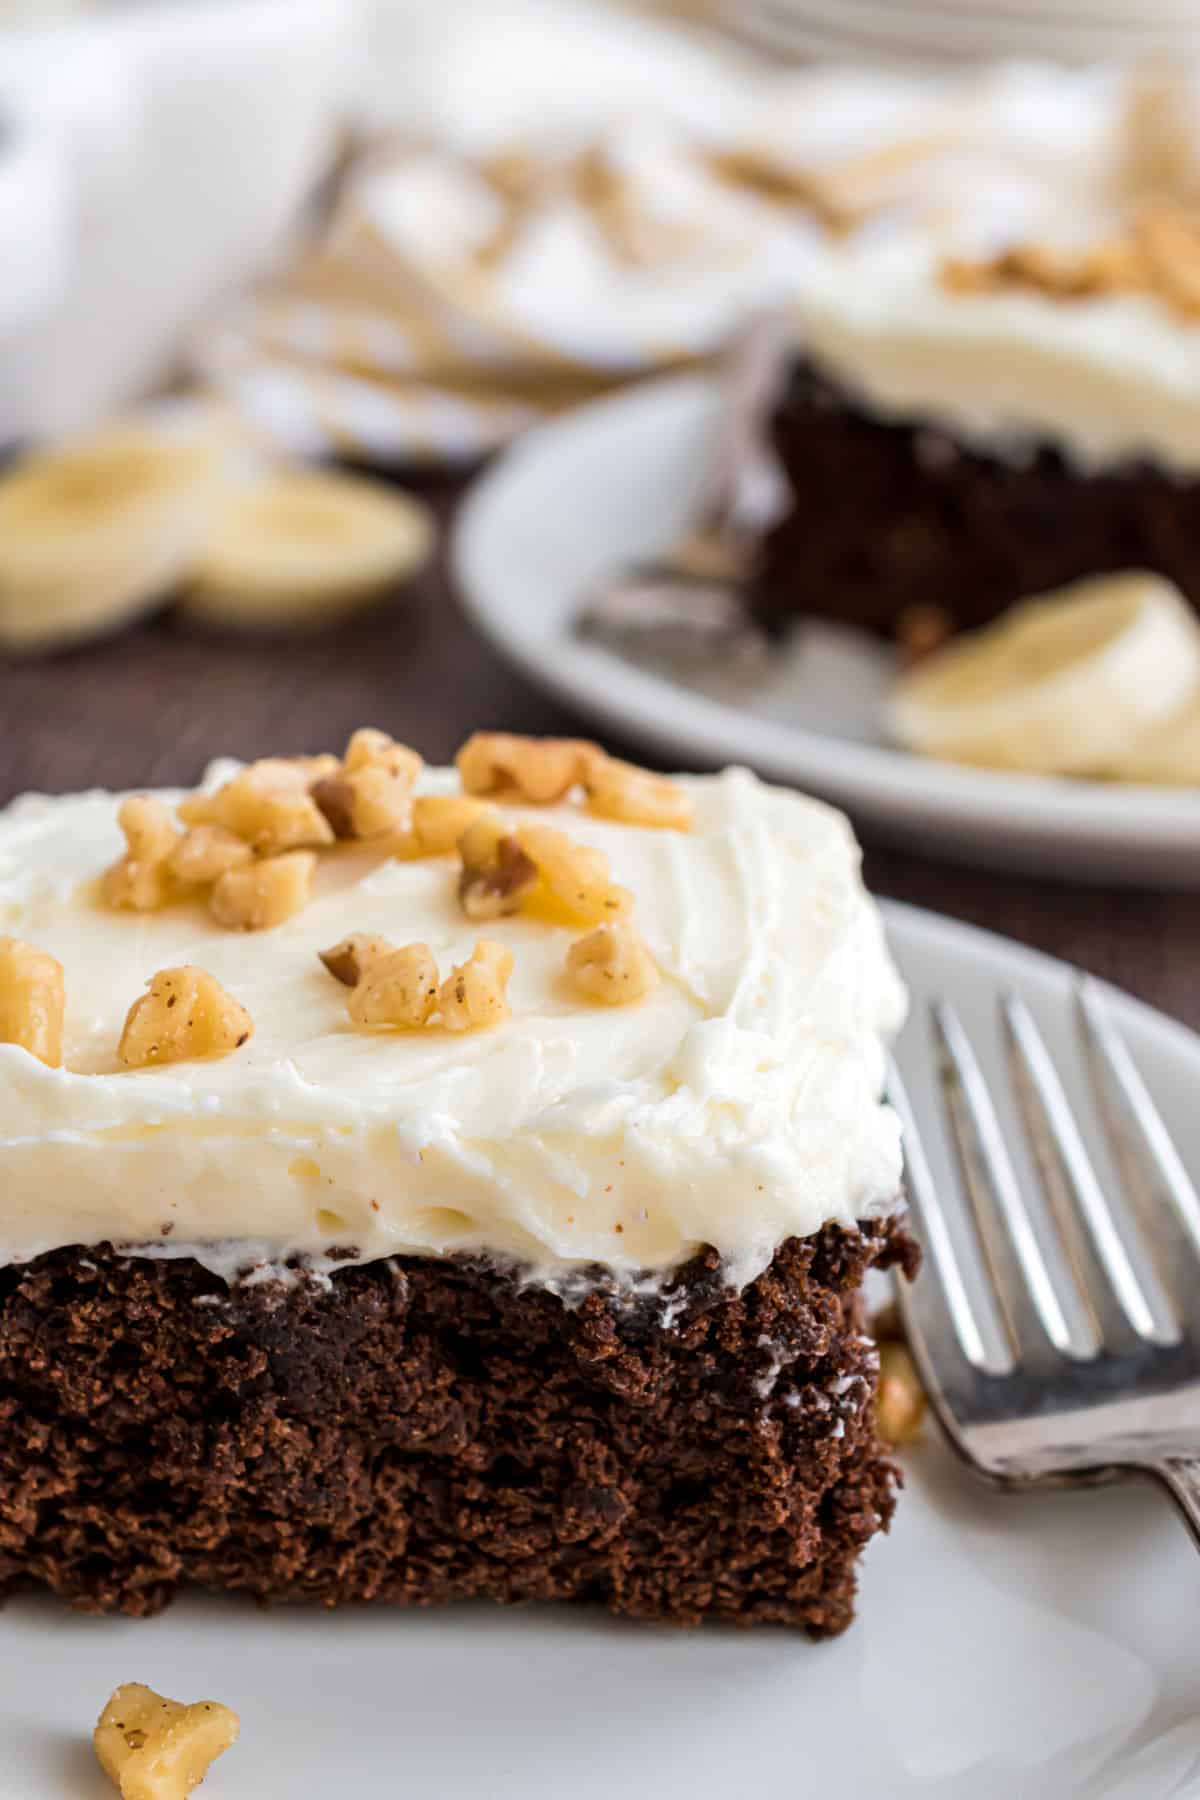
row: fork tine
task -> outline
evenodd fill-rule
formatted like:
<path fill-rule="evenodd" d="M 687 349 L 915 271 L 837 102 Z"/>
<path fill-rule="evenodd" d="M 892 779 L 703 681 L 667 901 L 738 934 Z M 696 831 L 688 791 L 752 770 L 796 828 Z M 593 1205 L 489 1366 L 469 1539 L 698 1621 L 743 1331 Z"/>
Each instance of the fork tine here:
<path fill-rule="evenodd" d="M 930 1007 L 945 1103 L 988 1274 L 994 1288 L 1015 1358 L 1019 1361 L 1044 1361 L 1048 1351 L 1076 1356 L 1073 1337 L 1032 1224 L 983 1074 L 955 1009 L 944 1001 Z"/>
<path fill-rule="evenodd" d="M 955 1338 L 964 1356 L 976 1369 L 994 1370 L 995 1358 L 990 1354 L 974 1310 L 915 1119 L 910 1099 L 894 1060 L 889 1058 L 887 1094 L 901 1121 L 908 1198 L 920 1242 L 930 1258 L 931 1270 Z M 907 1313 L 916 1310 L 911 1284 L 901 1283 L 901 1300 Z M 928 1281 L 919 1281 L 922 1302 L 930 1292 Z M 936 1331 L 940 1342 L 945 1333 Z"/>
<path fill-rule="evenodd" d="M 1018 1101 L 1024 1116 L 1027 1133 L 1066 1255 L 1094 1322 L 1099 1346 L 1128 1349 L 1130 1330 L 1146 1342 L 1177 1342 L 1179 1333 L 1174 1320 L 1166 1327 L 1159 1320 L 1165 1308 L 1145 1291 L 1089 1156 L 1053 1061 L 1028 1006 L 1016 995 L 1003 998 L 1001 1012 Z"/>
<path fill-rule="evenodd" d="M 1196 1298 L 1200 1266 L 1200 1198 L 1125 1043 L 1110 1020 L 1096 984 L 1084 978 L 1076 987 L 1076 1009 L 1086 1060 L 1098 1105 L 1127 1193 L 1144 1208 L 1153 1206 L 1153 1230 L 1142 1230 L 1161 1280 L 1174 1299 L 1178 1317 L 1199 1317 Z"/>

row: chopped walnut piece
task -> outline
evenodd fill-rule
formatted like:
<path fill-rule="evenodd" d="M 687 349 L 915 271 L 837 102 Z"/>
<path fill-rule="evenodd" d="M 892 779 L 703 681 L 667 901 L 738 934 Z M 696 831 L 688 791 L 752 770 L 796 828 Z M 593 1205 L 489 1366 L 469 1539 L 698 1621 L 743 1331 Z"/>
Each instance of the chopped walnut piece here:
<path fill-rule="evenodd" d="M 8 936 L 0 936 L 0 1043 L 17 1045 L 51 1068 L 62 1066 L 63 1023 L 65 1010 L 65 980 L 63 966 L 48 953 L 27 942 Z"/>
<path fill-rule="evenodd" d="M 375 728 L 363 727 L 353 733 L 347 745 L 341 765 L 350 774 L 367 767 L 384 767 L 392 774 L 404 776 L 414 782 L 423 768 L 423 758 L 417 752 L 393 739 L 388 733 Z"/>
<path fill-rule="evenodd" d="M 900 1447 L 916 1437 L 921 1427 L 926 1405 L 924 1393 L 908 1350 L 900 1342 L 882 1342 L 879 1348 L 880 1370 L 877 1405 L 877 1419 L 880 1436 L 891 1446 Z"/>
<path fill-rule="evenodd" d="M 133 795 L 122 801 L 117 817 L 127 843 L 127 853 L 104 874 L 103 897 L 114 907 L 140 911 L 154 911 L 165 905 L 170 895 L 168 861 L 181 837 L 167 804 L 152 795 Z"/>
<path fill-rule="evenodd" d="M 124 1800 L 184 1800 L 203 1779 L 214 1760 L 237 1741 L 241 1725 L 237 1715 L 221 1703 L 203 1701 L 187 1705 L 165 1698 L 141 1683 L 124 1683 L 115 1690 L 100 1716 L 92 1736 L 96 1757 Z"/>
<path fill-rule="evenodd" d="M 245 841 L 224 827 L 217 825 L 201 825 L 190 828 L 172 851 L 167 863 L 169 874 L 185 886 L 206 886 L 212 884 L 230 869 L 243 865 L 253 860 L 253 851 Z"/>
<path fill-rule="evenodd" d="M 518 911 L 525 897 L 536 888 L 539 878 L 538 867 L 498 815 L 489 814 L 475 820 L 462 835 L 459 844 L 462 867 L 458 890 L 460 902 L 467 917 L 476 920 L 491 919 Z"/>
<path fill-rule="evenodd" d="M 456 849 L 463 834 L 474 821 L 483 816 L 500 817 L 486 801 L 470 796 L 451 794 L 417 795 L 412 804 L 410 851 L 421 856 L 431 856 L 449 853 Z"/>
<path fill-rule="evenodd" d="M 629 922 L 606 923 L 570 946 L 567 957 L 567 970 L 576 988 L 589 998 L 610 1005 L 624 1005 L 643 998 L 659 984 L 658 970 L 641 936 Z"/>
<path fill-rule="evenodd" d="M 590 810 L 603 817 L 643 826 L 682 830 L 690 829 L 693 815 L 692 799 L 675 781 L 632 764 L 601 754 L 589 760 L 584 771 L 583 782 Z"/>
<path fill-rule="evenodd" d="M 356 836 L 354 820 L 355 790 L 339 772 L 316 782 L 311 789 L 311 796 L 337 839 L 348 839 Z"/>
<path fill-rule="evenodd" d="M 1026 286 L 1059 301 L 1086 299 L 1111 293 L 1134 292 L 1153 295 L 1186 317 L 1200 316 L 1200 210 L 1163 201 L 1144 207 L 1122 235 L 1102 241 L 1080 251 L 1065 251 L 1034 243 L 1011 246 L 993 258 L 977 262 L 951 258 L 942 264 L 941 280 L 950 290 L 967 294 L 985 293 L 1011 286 Z"/>
<path fill-rule="evenodd" d="M 312 795 L 338 838 L 373 838 L 409 830 L 413 788 L 424 764 L 417 752 L 395 742 L 385 732 L 365 727 L 352 735 L 340 768 L 312 785 Z"/>
<path fill-rule="evenodd" d="M 208 972 L 191 964 L 161 970 L 148 982 L 148 992 L 134 1002 L 127 1015 L 118 1048 L 118 1060 L 129 1069 L 227 1055 L 243 1045 L 253 1033 L 252 1017 Z"/>
<path fill-rule="evenodd" d="M 340 759 L 332 752 L 260 759 L 254 766 L 267 771 L 271 777 L 307 788 L 315 782 L 336 771 L 340 765 Z"/>
<path fill-rule="evenodd" d="M 437 1000 L 442 1026 L 448 1031 L 463 1032 L 495 1026 L 511 1016 L 505 991 L 514 965 L 512 953 L 505 946 L 490 940 L 477 941 L 470 959 L 455 967 L 440 987 Z"/>
<path fill-rule="evenodd" d="M 547 804 L 560 800 L 582 781 L 587 760 L 601 754 L 598 746 L 587 741 L 528 737 L 504 733 L 481 732 L 473 735 L 457 753 L 456 762 L 465 792 L 480 795 L 504 794 L 536 804 Z"/>
<path fill-rule="evenodd" d="M 348 1003 L 349 1016 L 357 1024 L 370 1027 L 387 1026 L 414 1029 L 426 1024 L 435 1010 L 438 999 L 438 968 L 432 951 L 424 943 L 413 943 L 368 962 L 365 972 L 351 993 Z"/>
<path fill-rule="evenodd" d="M 395 953 L 396 947 L 387 939 L 369 934 L 355 933 L 348 936 L 330 949 L 318 953 L 319 959 L 332 976 L 345 986 L 354 987 L 363 979 L 369 965 Z"/>
<path fill-rule="evenodd" d="M 517 834 L 520 847 L 538 865 L 539 891 L 530 897 L 531 908 L 536 906 L 560 922 L 593 926 L 622 916 L 632 908 L 632 895 L 612 882 L 608 861 L 603 851 L 577 843 L 556 828 L 534 823 L 522 824 Z"/>
<path fill-rule="evenodd" d="M 293 849 L 322 847 L 334 842 L 334 831 L 308 791 L 308 773 L 315 764 L 325 768 L 325 759 L 267 759 L 247 766 L 215 793 L 187 796 L 178 807 L 179 818 L 187 825 L 217 825 L 248 842 L 259 855 L 274 856 Z"/>
<path fill-rule="evenodd" d="M 311 851 L 293 851 L 229 870 L 217 881 L 210 898 L 210 912 L 224 928 L 257 931 L 276 927 L 304 908 L 310 897 L 312 879 L 317 859 Z"/>
<path fill-rule="evenodd" d="M 407 831 L 411 812 L 411 782 L 400 779 L 385 769 L 368 767 L 349 774 L 337 775 L 315 783 L 311 795 L 339 839 L 368 839 Z"/>

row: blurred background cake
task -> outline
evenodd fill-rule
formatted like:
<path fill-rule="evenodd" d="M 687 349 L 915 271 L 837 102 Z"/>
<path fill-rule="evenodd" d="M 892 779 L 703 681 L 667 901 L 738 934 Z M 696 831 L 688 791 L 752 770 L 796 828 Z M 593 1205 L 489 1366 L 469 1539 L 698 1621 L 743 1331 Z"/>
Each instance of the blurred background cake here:
<path fill-rule="evenodd" d="M 839 170 L 843 213 L 833 216 L 799 298 L 801 356 L 776 415 L 776 444 L 790 479 L 791 508 L 768 544 L 756 595 L 758 614 L 773 626 L 806 609 L 889 631 L 914 608 L 940 609 L 947 630 L 982 623 L 1019 599 L 1082 577 L 1134 566 L 1160 572 L 1200 602 L 1200 561 L 1193 526 L 1200 488 L 1200 88 L 1162 74 L 1080 73 L 1016 67 L 955 82 L 934 96 L 921 81 L 864 82 L 846 92 L 842 144 L 864 129 L 875 141 Z M 874 125 L 901 111 L 904 127 Z"/>

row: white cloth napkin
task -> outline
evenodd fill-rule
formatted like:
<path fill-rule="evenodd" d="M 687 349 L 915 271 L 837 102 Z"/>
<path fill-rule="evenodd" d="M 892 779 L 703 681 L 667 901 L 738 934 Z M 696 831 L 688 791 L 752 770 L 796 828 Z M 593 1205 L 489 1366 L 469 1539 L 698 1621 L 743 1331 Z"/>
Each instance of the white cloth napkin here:
<path fill-rule="evenodd" d="M 664 127 L 635 122 L 574 153 L 517 151 L 479 160 L 442 148 L 421 148 L 367 161 L 351 182 L 324 242 L 202 338 L 196 360 L 205 377 L 271 434 L 306 452 L 338 451 L 371 461 L 456 460 L 477 456 L 536 419 L 640 374 L 682 365 L 713 353 L 754 307 L 783 300 L 795 289 L 805 241 L 781 208 L 719 175 L 703 151 Z"/>
<path fill-rule="evenodd" d="M 9 288 L 14 269 L 34 291 L 18 318 L 7 294 L 0 298 L 0 440 L 86 428 L 160 377 L 176 352 L 180 336 L 214 300 L 262 269 L 326 162 L 346 106 L 359 39 L 352 0 L 247 0 L 221 5 L 186 3 L 97 14 L 42 30 L 0 31 L 0 193 L 0 288 Z"/>

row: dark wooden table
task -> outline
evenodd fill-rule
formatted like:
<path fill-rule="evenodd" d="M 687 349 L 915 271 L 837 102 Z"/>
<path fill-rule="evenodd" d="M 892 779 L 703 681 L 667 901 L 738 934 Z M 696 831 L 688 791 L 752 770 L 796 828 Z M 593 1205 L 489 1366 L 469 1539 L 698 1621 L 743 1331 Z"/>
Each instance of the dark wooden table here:
<path fill-rule="evenodd" d="M 391 604 L 330 634 L 265 644 L 191 636 L 166 617 L 104 645 L 45 662 L 0 664 L 0 720 L 3 726 L 0 801 L 28 787 L 58 792 L 94 785 L 116 787 L 191 782 L 209 756 L 223 752 L 248 757 L 279 751 L 337 747 L 359 723 L 377 724 L 412 742 L 431 760 L 447 760 L 470 729 L 486 725 L 532 732 L 577 732 L 588 724 L 529 686 L 503 664 L 467 623 L 442 572 Z M 1185 894 L 1080 887 L 971 871 L 868 842 L 867 874 L 875 890 L 979 924 L 1078 962 L 1200 1029 L 1200 901 Z"/>

